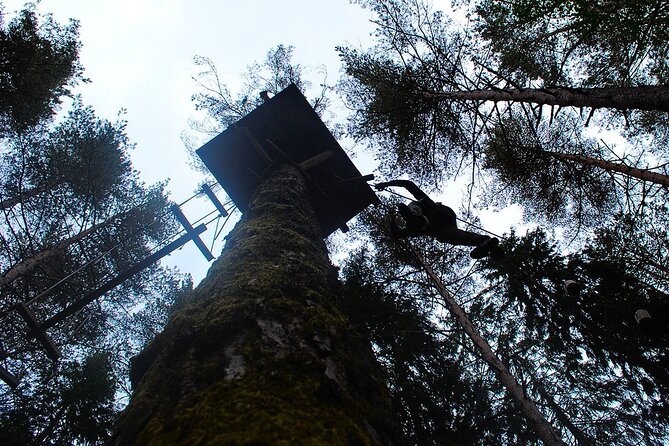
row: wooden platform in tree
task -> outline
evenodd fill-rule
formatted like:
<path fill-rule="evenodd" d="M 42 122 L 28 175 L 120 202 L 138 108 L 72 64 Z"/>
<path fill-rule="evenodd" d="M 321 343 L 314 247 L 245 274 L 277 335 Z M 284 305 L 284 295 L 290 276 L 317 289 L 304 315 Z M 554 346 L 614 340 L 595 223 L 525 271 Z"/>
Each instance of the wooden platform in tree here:
<path fill-rule="evenodd" d="M 290 163 L 301 169 L 305 176 L 313 198 L 314 208 L 325 237 L 338 229 L 347 230 L 346 222 L 370 205 L 378 202 L 378 198 L 366 181 L 374 177 L 361 174 L 296 86 L 291 85 L 240 120 L 197 150 L 198 155 L 240 210 L 245 211 L 258 185 L 278 165 Z"/>

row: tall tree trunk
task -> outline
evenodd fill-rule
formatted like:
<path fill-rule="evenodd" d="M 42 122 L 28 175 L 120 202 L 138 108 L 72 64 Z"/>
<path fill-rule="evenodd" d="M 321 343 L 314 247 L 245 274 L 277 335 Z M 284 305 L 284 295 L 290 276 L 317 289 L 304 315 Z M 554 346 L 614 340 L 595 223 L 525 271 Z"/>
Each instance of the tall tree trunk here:
<path fill-rule="evenodd" d="M 569 430 L 580 446 L 585 446 L 594 445 L 595 441 L 572 423 L 569 417 L 564 411 L 560 405 L 556 403 L 552 396 L 548 393 L 540 382 L 536 382 L 534 386 L 544 400 L 553 411 L 557 419 Z"/>
<path fill-rule="evenodd" d="M 39 186 L 23 192 L 20 194 L 18 196 L 6 199 L 0 201 L 0 210 L 8 209 L 16 205 L 21 202 L 41 194 L 42 193 L 48 191 L 54 185 L 47 185 L 45 186 Z"/>
<path fill-rule="evenodd" d="M 599 108 L 610 108 L 624 110 L 628 109 L 651 110 L 669 112 L 669 86 L 639 86 L 633 87 L 570 88 L 564 87 L 533 89 L 497 89 L 443 92 L 420 92 L 423 96 L 430 99 L 445 100 L 469 100 L 503 102 L 520 102 L 547 105 Z"/>
<path fill-rule="evenodd" d="M 91 233 L 97 230 L 109 222 L 107 219 L 105 222 L 91 227 L 69 238 L 65 239 L 50 247 L 45 249 L 29 258 L 23 260 L 17 263 L 0 275 L 0 288 L 10 283 L 22 275 L 26 274 L 41 262 L 57 255 L 63 252 L 71 245 L 78 242 Z"/>
<path fill-rule="evenodd" d="M 610 171 L 616 172 L 648 182 L 659 184 L 665 187 L 669 187 L 669 176 L 644 169 L 633 167 L 620 163 L 616 163 L 586 156 L 567 153 L 546 151 L 541 152 L 558 160 L 567 160 L 579 163 L 593 166 Z"/>
<path fill-rule="evenodd" d="M 467 315 L 448 291 L 441 280 L 434 272 L 430 266 L 426 264 L 415 249 L 411 247 L 416 257 L 443 298 L 447 308 L 452 315 L 456 317 L 461 327 L 472 341 L 475 348 L 483 359 L 496 374 L 500 382 L 506 389 L 509 394 L 516 403 L 521 412 L 546 446 L 564 446 L 565 444 L 553 426 L 546 420 L 533 401 L 525 392 L 523 388 L 515 379 L 506 366 L 493 351 L 489 344 L 478 332 Z"/>
<path fill-rule="evenodd" d="M 362 338 L 337 308 L 339 284 L 335 270 L 331 264 L 301 176 L 293 167 L 283 166 L 259 187 L 247 211 L 230 235 L 225 250 L 187 304 L 172 315 L 165 329 L 133 362 L 131 376 L 136 391 L 116 428 L 113 444 L 124 445 L 358 444 L 396 444 L 398 436 L 391 409 L 390 399 L 367 341 Z"/>

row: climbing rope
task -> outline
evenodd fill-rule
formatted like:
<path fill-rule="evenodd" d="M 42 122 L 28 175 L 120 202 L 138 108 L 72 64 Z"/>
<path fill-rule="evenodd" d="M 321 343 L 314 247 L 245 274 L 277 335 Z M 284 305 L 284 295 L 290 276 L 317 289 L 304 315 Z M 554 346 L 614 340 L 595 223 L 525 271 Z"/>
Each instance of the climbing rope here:
<path fill-rule="evenodd" d="M 424 269 L 424 265 L 422 259 L 416 255 L 415 248 L 410 244 L 408 240 L 403 240 L 395 239 L 384 224 L 374 218 L 374 223 L 384 232 L 389 239 L 396 240 L 396 245 L 408 254 L 416 258 L 423 269 Z M 470 266 L 466 274 L 463 276 L 451 281 L 448 285 L 459 284 L 454 294 L 458 294 L 467 279 L 471 277 L 474 272 L 474 267 L 478 264 L 478 260 L 475 260 Z M 412 272 L 417 274 L 420 270 Z M 383 206 L 387 206 L 384 202 Z"/>

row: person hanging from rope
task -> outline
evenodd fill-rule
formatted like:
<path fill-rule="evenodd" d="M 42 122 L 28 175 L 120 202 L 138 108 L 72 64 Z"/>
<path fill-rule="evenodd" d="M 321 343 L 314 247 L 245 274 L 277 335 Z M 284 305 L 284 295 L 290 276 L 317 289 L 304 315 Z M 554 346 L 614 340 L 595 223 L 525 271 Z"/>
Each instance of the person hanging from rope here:
<path fill-rule="evenodd" d="M 472 246 L 476 247 L 470 253 L 471 258 L 478 259 L 488 256 L 494 259 L 498 259 L 504 256 L 503 250 L 498 246 L 499 242 L 497 238 L 470 232 L 457 228 L 456 213 L 449 207 L 434 201 L 412 182 L 408 180 L 392 180 L 376 184 L 375 188 L 380 191 L 393 186 L 402 187 L 414 196 L 415 200 L 407 205 L 403 203 L 398 204 L 398 211 L 405 223 L 402 228 L 394 217 L 390 223 L 391 232 L 394 236 L 399 238 L 420 236 L 425 235 L 435 237 L 439 242 L 455 245 Z"/>

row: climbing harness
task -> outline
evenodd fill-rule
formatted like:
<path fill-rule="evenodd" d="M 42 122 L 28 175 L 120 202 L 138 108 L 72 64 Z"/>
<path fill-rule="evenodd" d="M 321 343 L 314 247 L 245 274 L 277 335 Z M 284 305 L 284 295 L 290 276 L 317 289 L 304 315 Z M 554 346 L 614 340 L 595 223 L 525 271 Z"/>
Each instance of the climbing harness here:
<path fill-rule="evenodd" d="M 496 237 L 501 240 L 505 240 L 505 238 L 470 222 L 460 219 L 456 214 L 456 220 L 476 229 L 480 231 Z M 404 195 L 391 190 L 389 189 L 383 190 L 392 194 L 408 200 L 414 201 L 413 199 Z"/>

